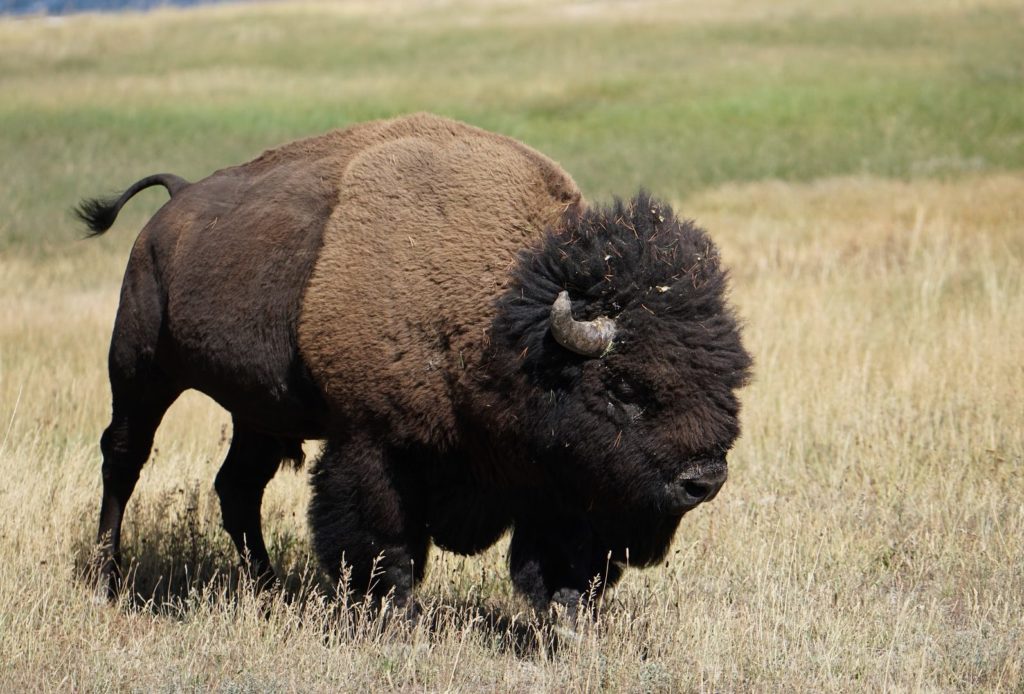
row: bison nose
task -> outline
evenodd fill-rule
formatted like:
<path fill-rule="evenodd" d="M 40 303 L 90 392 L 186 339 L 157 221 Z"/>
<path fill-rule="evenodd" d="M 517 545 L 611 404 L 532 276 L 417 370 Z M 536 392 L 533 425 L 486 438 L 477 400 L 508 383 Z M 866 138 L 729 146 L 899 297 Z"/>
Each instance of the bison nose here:
<path fill-rule="evenodd" d="M 705 467 L 693 476 L 685 475 L 680 480 L 686 505 L 695 506 L 703 502 L 711 500 L 720 490 L 727 478 L 727 469 L 723 466 Z"/>

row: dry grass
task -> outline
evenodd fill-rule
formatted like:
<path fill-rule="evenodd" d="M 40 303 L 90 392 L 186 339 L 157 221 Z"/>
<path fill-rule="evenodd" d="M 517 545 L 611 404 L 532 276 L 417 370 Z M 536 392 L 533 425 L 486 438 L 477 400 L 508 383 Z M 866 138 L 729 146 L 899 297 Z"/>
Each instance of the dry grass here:
<path fill-rule="evenodd" d="M 197 395 L 172 408 L 128 514 L 128 552 L 137 562 L 137 597 L 115 607 L 95 602 L 74 568 L 87 557 L 99 499 L 97 440 L 109 407 L 103 364 L 123 258 L 96 244 L 79 244 L 64 262 L 6 259 L 0 267 L 0 528 L 5 560 L 0 567 L 0 687 L 19 689 L 420 690 L 749 690 L 954 689 L 1019 691 L 1024 675 L 1024 414 L 1022 410 L 1024 323 L 1024 178 L 993 175 L 951 183 L 836 179 L 801 185 L 766 183 L 720 187 L 688 200 L 679 208 L 712 229 L 734 271 L 734 299 L 746 320 L 749 345 L 757 358 L 757 380 L 745 393 L 745 434 L 733 455 L 731 480 L 717 500 L 686 518 L 665 568 L 632 572 L 607 599 L 599 619 L 557 650 L 521 648 L 505 623 L 490 627 L 478 608 L 528 622 L 504 575 L 502 546 L 471 560 L 435 553 L 422 594 L 431 617 L 413 626 L 339 610 L 313 578 L 300 588 L 310 560 L 304 517 L 308 496 L 305 472 L 281 472 L 269 488 L 264 512 L 274 557 L 290 576 L 289 597 L 258 597 L 229 578 L 234 555 L 220 525 L 211 481 L 225 449 L 226 415 Z"/>

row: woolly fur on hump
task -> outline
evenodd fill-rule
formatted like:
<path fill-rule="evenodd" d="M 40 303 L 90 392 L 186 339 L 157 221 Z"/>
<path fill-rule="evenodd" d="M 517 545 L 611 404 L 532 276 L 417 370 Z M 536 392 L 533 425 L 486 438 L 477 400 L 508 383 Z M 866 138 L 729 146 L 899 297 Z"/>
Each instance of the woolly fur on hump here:
<path fill-rule="evenodd" d="M 587 320 L 603 315 L 618 319 L 620 330 L 617 345 L 639 332 L 665 340 L 664 347 L 683 346 L 703 348 L 708 368 L 721 373 L 728 388 L 741 387 L 747 380 L 752 361 L 740 343 L 738 323 L 726 301 L 727 273 L 721 265 L 718 250 L 705 231 L 689 220 L 678 220 L 671 208 L 642 191 L 627 202 L 617 198 L 612 205 L 588 208 L 581 213 L 570 213 L 562 229 L 547 232 L 540 244 L 521 253 L 511 286 L 499 300 L 492 339 L 519 354 L 526 373 L 551 375 L 553 354 L 566 366 L 584 359 L 554 345 L 548 329 L 550 308 L 559 291 L 568 289 L 575 318 Z"/>

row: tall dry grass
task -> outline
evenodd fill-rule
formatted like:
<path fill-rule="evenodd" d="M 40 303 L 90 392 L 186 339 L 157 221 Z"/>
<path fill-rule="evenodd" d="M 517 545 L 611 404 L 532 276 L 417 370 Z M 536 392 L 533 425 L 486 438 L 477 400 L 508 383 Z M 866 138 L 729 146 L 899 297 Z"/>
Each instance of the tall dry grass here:
<path fill-rule="evenodd" d="M 434 553 L 422 592 L 428 616 L 414 625 L 341 609 L 315 577 L 304 520 L 309 491 L 305 472 L 282 471 L 268 489 L 264 515 L 273 557 L 289 578 L 285 594 L 256 595 L 232 576 L 233 550 L 220 527 L 212 480 L 230 435 L 227 417 L 201 396 L 185 396 L 167 417 L 127 515 L 127 554 L 135 561 L 134 594 L 115 607 L 96 601 L 76 570 L 89 556 L 100 492 L 98 438 L 109 412 L 104 356 L 125 258 L 102 245 L 82 243 L 45 262 L 12 255 L 0 265 L 0 681 L 2 689 L 439 690 L 533 691 L 856 690 L 870 689 L 1020 691 L 1024 675 L 1024 370 L 1024 177 L 989 174 L 955 182 L 895 182 L 870 178 L 838 178 L 806 184 L 764 183 L 721 186 L 676 205 L 711 230 L 733 270 L 734 300 L 745 320 L 747 342 L 757 361 L 755 382 L 743 393 L 745 433 L 731 457 L 731 479 L 716 500 L 685 518 L 665 567 L 632 572 L 605 598 L 600 616 L 552 651 L 507 583 L 502 544 L 476 559 Z"/>

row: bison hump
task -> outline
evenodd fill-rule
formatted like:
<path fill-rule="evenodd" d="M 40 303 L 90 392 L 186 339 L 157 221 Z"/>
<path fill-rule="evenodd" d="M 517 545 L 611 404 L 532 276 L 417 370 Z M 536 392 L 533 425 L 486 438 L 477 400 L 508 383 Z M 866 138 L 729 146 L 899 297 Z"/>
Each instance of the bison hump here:
<path fill-rule="evenodd" d="M 570 207 L 582 204 L 577 184 L 555 162 L 512 139 L 435 116 L 420 114 L 378 125 L 338 173 L 338 201 L 326 225 L 319 255 L 305 292 L 299 324 L 299 348 L 335 413 L 351 420 L 372 419 L 402 441 L 440 444 L 454 437 L 457 393 L 464 372 L 478 365 L 486 329 L 517 252 L 535 240 Z"/>

